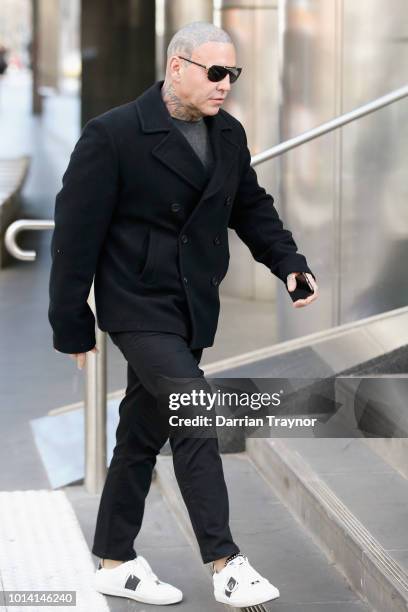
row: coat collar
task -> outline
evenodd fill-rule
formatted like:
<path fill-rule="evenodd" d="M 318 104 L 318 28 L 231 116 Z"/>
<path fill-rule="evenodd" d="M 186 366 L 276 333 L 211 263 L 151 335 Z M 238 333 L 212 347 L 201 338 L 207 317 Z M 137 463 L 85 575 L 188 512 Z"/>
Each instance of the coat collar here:
<path fill-rule="evenodd" d="M 214 169 L 207 184 L 201 161 L 193 151 L 185 138 L 174 124 L 161 95 L 161 89 L 164 80 L 156 82 L 135 100 L 142 130 L 145 134 L 163 133 L 164 137 L 152 148 L 152 154 L 170 169 L 191 185 L 202 193 L 200 202 L 210 197 L 221 188 L 238 152 L 238 145 L 234 143 L 230 137 L 232 128 L 222 109 L 215 116 L 207 116 L 206 120 L 214 157 Z"/>

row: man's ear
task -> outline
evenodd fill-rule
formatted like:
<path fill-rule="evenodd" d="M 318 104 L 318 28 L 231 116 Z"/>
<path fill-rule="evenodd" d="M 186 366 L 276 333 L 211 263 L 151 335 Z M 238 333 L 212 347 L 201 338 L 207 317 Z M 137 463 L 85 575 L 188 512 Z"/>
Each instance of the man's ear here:
<path fill-rule="evenodd" d="M 182 66 L 181 60 L 175 55 L 169 59 L 169 73 L 173 81 L 180 82 Z"/>

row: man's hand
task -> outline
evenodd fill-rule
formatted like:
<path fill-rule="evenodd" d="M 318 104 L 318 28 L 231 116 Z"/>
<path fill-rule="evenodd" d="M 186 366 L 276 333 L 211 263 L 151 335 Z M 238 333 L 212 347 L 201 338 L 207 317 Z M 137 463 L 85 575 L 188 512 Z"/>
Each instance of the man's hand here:
<path fill-rule="evenodd" d="M 313 301 L 317 299 L 318 295 L 318 286 L 315 281 L 313 277 L 310 273 L 304 273 L 309 280 L 315 292 L 308 297 L 309 298 L 304 299 L 300 299 L 293 302 L 293 306 L 296 308 L 304 307 Z M 296 280 L 296 276 L 300 274 L 300 272 L 295 272 L 287 275 L 287 287 L 289 292 L 294 291 L 297 285 Z"/>
<path fill-rule="evenodd" d="M 77 363 L 77 367 L 78 369 L 82 369 L 85 364 L 86 360 L 86 353 L 76 353 L 74 354 L 69 354 L 70 358 L 72 358 Z M 88 352 L 99 352 L 99 349 L 95 346 Z M 57 352 L 61 352 L 56 349 L 53 349 Z"/>

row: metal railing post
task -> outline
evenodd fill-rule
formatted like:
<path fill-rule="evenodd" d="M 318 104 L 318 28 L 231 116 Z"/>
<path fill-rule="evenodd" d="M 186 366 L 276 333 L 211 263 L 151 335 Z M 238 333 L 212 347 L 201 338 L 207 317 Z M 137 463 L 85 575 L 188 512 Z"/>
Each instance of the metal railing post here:
<path fill-rule="evenodd" d="M 99 352 L 88 352 L 86 360 L 85 395 L 85 408 L 84 412 L 85 428 L 85 472 L 84 481 L 86 490 L 93 495 L 102 491 L 106 476 L 107 454 L 107 365 L 106 342 L 106 333 L 102 331 L 96 326 L 96 345 Z M 92 284 L 90 295 L 90 305 L 94 313 L 96 312 L 95 306 L 94 285 Z"/>
<path fill-rule="evenodd" d="M 106 476 L 107 452 L 107 436 L 106 432 L 107 414 L 107 382 L 106 333 L 102 331 L 96 325 L 96 345 L 99 350 L 97 353 L 87 352 L 85 375 L 84 424 L 84 480 L 85 488 L 89 493 L 94 494 L 101 492 Z M 18 220 L 9 225 L 5 234 L 5 245 L 10 254 L 19 260 L 32 261 L 36 260 L 36 252 L 22 250 L 17 243 L 17 237 L 20 232 L 26 230 L 35 230 L 54 229 L 55 225 L 54 220 Z M 95 315 L 94 284 L 92 283 L 89 299 L 90 305 Z"/>

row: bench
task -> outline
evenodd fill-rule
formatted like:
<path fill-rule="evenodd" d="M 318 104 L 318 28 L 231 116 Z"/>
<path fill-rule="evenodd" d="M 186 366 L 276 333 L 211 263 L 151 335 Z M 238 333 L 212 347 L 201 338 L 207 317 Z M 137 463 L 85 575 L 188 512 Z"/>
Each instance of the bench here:
<path fill-rule="evenodd" d="M 5 247 L 4 240 L 4 236 L 7 228 L 11 223 L 17 219 L 20 206 L 20 193 L 28 172 L 30 161 L 30 156 L 23 156 L 13 159 L 0 159 L 0 269 L 5 267 L 11 261 L 12 257 Z"/>

